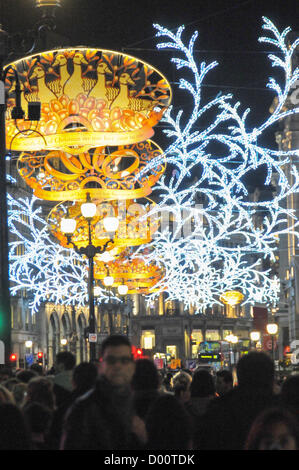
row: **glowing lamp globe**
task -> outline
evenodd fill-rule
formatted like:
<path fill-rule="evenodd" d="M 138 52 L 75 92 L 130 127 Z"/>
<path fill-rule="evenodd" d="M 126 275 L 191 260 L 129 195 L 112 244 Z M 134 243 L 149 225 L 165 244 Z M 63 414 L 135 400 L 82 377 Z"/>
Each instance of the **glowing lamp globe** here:
<path fill-rule="evenodd" d="M 86 219 L 90 219 L 94 217 L 95 216 L 97 211 L 97 205 L 91 202 L 86 202 L 81 205 L 81 213 Z"/>
<path fill-rule="evenodd" d="M 277 334 L 278 329 L 278 325 L 274 323 L 269 323 L 271 324 L 267 324 L 267 326 L 266 326 L 268 334 L 273 335 Z"/>
<path fill-rule="evenodd" d="M 260 340 L 260 332 L 258 331 L 253 331 L 250 333 L 250 337 L 252 341 L 256 342 Z"/>
<path fill-rule="evenodd" d="M 119 285 L 118 288 L 118 293 L 121 295 L 126 295 L 128 291 L 128 286 L 123 284 L 124 285 Z"/>
<path fill-rule="evenodd" d="M 98 257 L 102 262 L 107 263 L 114 260 L 114 256 L 109 253 L 110 252 L 105 251 L 105 252 L 99 255 Z"/>
<path fill-rule="evenodd" d="M 106 231 L 110 233 L 113 232 L 114 232 L 118 229 L 119 223 L 119 219 L 116 217 L 105 217 L 103 220 L 103 224 Z"/>
<path fill-rule="evenodd" d="M 76 228 L 76 221 L 75 219 L 67 218 L 63 218 L 61 219 L 60 228 L 61 232 L 67 234 L 73 234 Z"/>
<path fill-rule="evenodd" d="M 103 280 L 104 284 L 106 287 L 110 287 L 112 286 L 114 282 L 114 278 L 111 276 L 106 276 Z"/>

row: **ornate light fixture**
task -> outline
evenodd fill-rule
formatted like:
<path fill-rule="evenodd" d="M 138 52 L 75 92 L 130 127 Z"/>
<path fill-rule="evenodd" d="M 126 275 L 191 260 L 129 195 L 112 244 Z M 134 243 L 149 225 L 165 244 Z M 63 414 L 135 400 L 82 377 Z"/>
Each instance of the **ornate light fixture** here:
<path fill-rule="evenodd" d="M 100 280 L 107 286 L 106 280 L 107 278 L 107 266 L 108 264 L 110 286 L 117 288 L 121 295 L 132 294 L 136 293 L 147 294 L 154 291 L 156 285 L 163 276 L 163 271 L 156 265 L 152 263 L 148 265 L 140 258 L 131 258 L 132 250 L 126 249 L 117 259 L 106 264 L 97 260 L 96 260 L 94 268 L 94 275 L 95 279 Z"/>
<path fill-rule="evenodd" d="M 138 246 L 149 242 L 159 226 L 159 219 L 146 216 L 154 205 L 151 200 L 145 199 L 145 205 L 132 201 L 103 201 L 93 200 L 92 205 L 94 211 L 92 216 L 94 221 L 90 227 L 92 234 L 93 242 L 95 246 L 103 246 L 107 241 L 111 239 L 110 233 L 114 232 L 113 241 L 109 247 L 109 251 L 114 248 L 118 248 L 118 253 L 124 250 L 128 246 Z M 48 220 L 50 230 L 54 236 L 58 239 L 60 244 L 65 247 L 70 247 L 69 241 L 64 228 L 67 223 L 74 225 L 73 221 L 68 222 L 69 218 L 76 221 L 76 226 L 72 236 L 72 240 L 78 247 L 85 246 L 87 242 L 89 226 L 86 217 L 82 216 L 81 208 L 86 206 L 79 203 L 81 202 L 69 202 L 67 201 L 54 207 L 49 215 Z"/>
<path fill-rule="evenodd" d="M 68 244 L 73 246 L 76 252 L 86 256 L 88 258 L 89 266 L 88 287 L 89 309 L 89 330 L 90 334 L 96 334 L 95 327 L 94 293 L 94 258 L 96 254 L 103 254 L 107 250 L 108 245 L 112 243 L 112 239 L 107 240 L 104 245 L 95 245 L 93 242 L 92 235 L 91 222 L 95 215 L 98 207 L 88 198 L 86 202 L 81 205 L 81 210 L 82 216 L 87 222 L 88 231 L 87 236 L 87 245 L 78 247 L 76 243 L 72 238 L 72 232 L 76 228 L 76 224 L 70 223 L 72 219 L 64 219 L 63 225 L 63 229 L 66 230 L 66 235 Z M 90 343 L 90 358 L 93 362 L 96 358 L 96 343 L 92 340 Z M 114 228 L 117 229 L 117 219 L 113 221 L 111 217 L 108 224 L 110 228 L 112 224 Z"/>
<path fill-rule="evenodd" d="M 144 141 L 153 136 L 153 128 L 161 119 L 171 100 L 171 88 L 165 77 L 153 67 L 134 57 L 113 51 L 79 47 L 53 50 L 23 58 L 11 64 L 20 75 L 24 101 L 39 101 L 41 105 L 41 119 L 37 126 L 32 127 L 32 123 L 20 120 L 17 127 L 10 115 L 10 110 L 14 102 L 14 92 L 9 75 L 6 81 L 8 96 L 8 116 L 6 130 L 7 146 L 13 150 L 22 151 L 61 150 L 73 155 L 79 155 L 93 148 L 109 145 L 126 145 Z"/>
<path fill-rule="evenodd" d="M 36 0 L 36 7 L 60 7 L 61 5 L 61 4 L 60 0 Z"/>
<path fill-rule="evenodd" d="M 58 150 L 31 152 L 23 152 L 18 159 L 18 170 L 21 176 L 32 190 L 35 196 L 43 199 L 55 201 L 70 200 L 85 200 L 88 191 L 92 198 L 105 199 L 133 199 L 147 196 L 152 192 L 152 188 L 165 171 L 165 165 L 161 164 L 157 165 L 148 173 L 141 177 L 137 176 L 152 160 L 163 155 L 162 150 L 151 140 L 146 141 L 124 146 L 108 147 L 99 147 L 89 150 L 78 155 L 72 155 L 66 152 Z"/>

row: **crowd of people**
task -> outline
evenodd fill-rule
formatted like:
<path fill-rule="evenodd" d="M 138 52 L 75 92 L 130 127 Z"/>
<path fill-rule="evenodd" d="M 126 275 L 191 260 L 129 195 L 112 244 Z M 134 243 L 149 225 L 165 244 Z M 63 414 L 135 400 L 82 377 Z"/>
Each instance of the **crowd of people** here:
<path fill-rule="evenodd" d="M 46 373 L 43 367 L 35 364 L 30 369 L 13 371 L 5 368 L 0 369 L 0 449 L 5 450 L 112 450 L 116 451 L 167 450 L 175 451 L 206 450 L 299 450 L 299 375 L 289 376 L 278 386 L 275 382 L 275 373 L 273 361 L 266 353 L 253 351 L 241 358 L 236 366 L 237 384 L 229 370 L 220 370 L 214 375 L 204 368 L 193 371 L 182 369 L 175 373 L 162 375 L 152 360 L 146 358 L 133 360 L 131 344 L 126 336 L 113 335 L 106 338 L 102 344 L 101 357 L 97 363 L 83 362 L 77 365 L 74 355 L 67 351 L 58 353 L 53 369 Z"/>

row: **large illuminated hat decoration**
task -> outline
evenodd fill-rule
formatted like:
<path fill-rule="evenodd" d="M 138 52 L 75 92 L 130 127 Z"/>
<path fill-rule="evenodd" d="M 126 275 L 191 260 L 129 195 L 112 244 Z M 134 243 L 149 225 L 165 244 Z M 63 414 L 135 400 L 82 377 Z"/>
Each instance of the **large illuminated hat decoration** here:
<path fill-rule="evenodd" d="M 158 123 L 171 100 L 171 88 L 164 76 L 154 68 L 138 59 L 117 52 L 79 47 L 78 48 L 54 50 L 27 57 L 10 64 L 18 73 L 22 90 L 22 104 L 26 106 L 26 102 L 39 101 L 41 105 L 41 119 L 34 126 L 31 121 L 19 120 L 17 125 L 11 117 L 10 112 L 15 103 L 14 72 L 8 72 L 6 82 L 8 90 L 8 111 L 6 127 L 7 146 L 14 151 L 61 150 L 77 155 L 99 146 L 114 145 L 125 145 L 143 141 L 153 136 L 153 127 Z"/>
<path fill-rule="evenodd" d="M 7 146 L 10 150 L 22 152 L 18 162 L 19 173 L 34 191 L 34 195 L 43 199 L 58 201 L 69 200 L 85 200 L 88 191 L 91 198 L 114 199 L 132 199 L 150 195 L 153 186 L 165 170 L 164 164 L 157 166 L 145 176 L 135 178 L 150 161 L 164 152 L 149 138 L 154 135 L 153 127 L 158 123 L 171 100 L 171 88 L 164 76 L 151 66 L 133 57 L 116 52 L 81 47 L 49 51 L 25 58 L 11 64 L 6 79 L 8 98 L 6 129 Z M 12 110 L 16 103 L 14 82 L 15 76 L 13 69 L 17 72 L 22 92 L 21 97 L 22 109 L 27 109 L 28 103 L 37 102 L 41 103 L 41 119 L 35 122 L 24 119 L 13 120 Z"/>
<path fill-rule="evenodd" d="M 100 261 L 96 261 L 94 273 L 95 279 L 99 280 L 103 283 L 108 273 L 113 280 L 111 287 L 118 287 L 124 285 L 128 288 L 127 293 L 132 294 L 136 293 L 145 294 L 151 293 L 155 291 L 155 286 L 163 276 L 163 269 L 153 263 L 147 264 L 140 258 L 130 258 L 131 249 L 129 249 L 124 252 L 116 259 L 106 264 Z"/>

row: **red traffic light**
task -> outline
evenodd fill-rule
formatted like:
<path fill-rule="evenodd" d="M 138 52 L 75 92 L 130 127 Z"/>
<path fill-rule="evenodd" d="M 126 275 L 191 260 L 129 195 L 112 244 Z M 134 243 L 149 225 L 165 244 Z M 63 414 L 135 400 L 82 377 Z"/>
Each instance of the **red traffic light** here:
<path fill-rule="evenodd" d="M 137 347 L 136 354 L 137 356 L 141 356 L 143 353 L 142 349 L 138 348 Z"/>
<path fill-rule="evenodd" d="M 43 358 L 43 352 L 38 352 L 37 355 L 38 358 L 41 359 Z"/>
<path fill-rule="evenodd" d="M 11 362 L 15 362 L 17 359 L 17 354 L 16 353 L 12 353 L 10 356 L 10 360 Z"/>

